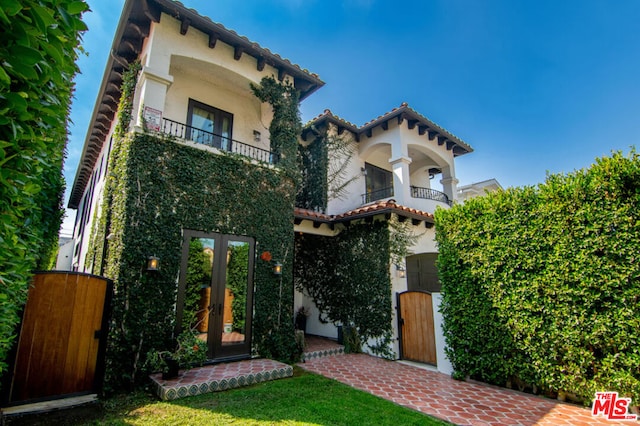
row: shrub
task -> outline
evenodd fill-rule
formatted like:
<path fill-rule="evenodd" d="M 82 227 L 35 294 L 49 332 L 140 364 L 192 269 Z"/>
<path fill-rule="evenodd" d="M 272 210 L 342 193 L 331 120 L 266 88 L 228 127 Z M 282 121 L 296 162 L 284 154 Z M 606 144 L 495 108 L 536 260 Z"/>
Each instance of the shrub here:
<path fill-rule="evenodd" d="M 471 376 L 496 384 L 516 383 L 523 387 L 534 386 L 548 392 L 567 391 L 590 401 L 596 390 L 616 391 L 632 397 L 637 404 L 640 399 L 640 354 L 637 331 L 640 325 L 640 264 L 637 259 L 640 249 L 640 160 L 633 150 L 627 157 L 618 152 L 607 158 L 598 159 L 590 168 L 565 175 L 551 175 L 540 186 L 511 189 L 477 198 L 448 210 L 439 210 L 436 215 L 436 236 L 439 246 L 438 266 L 443 290 L 442 310 L 450 357 L 458 377 Z"/>
<path fill-rule="evenodd" d="M 81 13 L 89 8 L 85 2 L 74 0 L 13 0 L 1 2 L 0 11 L 0 115 L 0 266 L 0 374 L 6 369 L 5 359 L 15 337 L 15 327 L 19 320 L 18 313 L 25 304 L 28 285 L 33 270 L 49 268 L 54 257 L 58 232 L 62 217 L 61 203 L 64 190 L 64 180 L 61 174 L 67 135 L 67 119 L 72 93 L 72 80 L 77 70 L 75 62 L 81 33 L 87 28 L 81 20 Z"/>

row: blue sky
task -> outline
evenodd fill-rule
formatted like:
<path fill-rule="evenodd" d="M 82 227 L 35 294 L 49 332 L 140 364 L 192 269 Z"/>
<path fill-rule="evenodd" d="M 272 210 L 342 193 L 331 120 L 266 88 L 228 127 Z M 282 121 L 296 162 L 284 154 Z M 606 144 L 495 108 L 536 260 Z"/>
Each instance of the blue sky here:
<path fill-rule="evenodd" d="M 456 173 L 461 185 L 495 177 L 504 187 L 530 185 L 543 182 L 547 173 L 564 173 L 589 166 L 596 158 L 640 144 L 640 1 L 634 0 L 530 0 L 423 0 L 407 1 L 347 0 L 184 0 L 183 4 L 320 76 L 327 84 L 301 105 L 303 123 L 327 109 L 358 126 L 404 103 L 469 143 L 476 151 L 457 159 Z M 88 56 L 80 58 L 81 74 L 76 77 L 76 95 L 71 114 L 72 123 L 65 172 L 68 187 L 72 184 L 123 0 L 87 0 L 92 10 L 83 17 L 90 29 L 83 37 Z"/>

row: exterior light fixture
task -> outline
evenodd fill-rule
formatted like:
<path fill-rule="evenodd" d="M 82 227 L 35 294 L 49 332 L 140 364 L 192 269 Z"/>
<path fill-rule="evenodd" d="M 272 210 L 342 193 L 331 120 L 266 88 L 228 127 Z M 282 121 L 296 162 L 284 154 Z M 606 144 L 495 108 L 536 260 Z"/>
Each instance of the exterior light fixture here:
<path fill-rule="evenodd" d="M 147 271 L 151 271 L 154 272 L 159 270 L 159 258 L 154 256 L 149 256 L 147 262 Z"/>
<path fill-rule="evenodd" d="M 281 276 L 282 274 L 282 269 L 283 265 L 279 262 L 274 262 L 273 267 L 273 274 L 277 276 Z"/>
<path fill-rule="evenodd" d="M 396 265 L 396 273 L 398 278 L 405 278 L 406 276 L 406 271 L 403 265 Z"/>

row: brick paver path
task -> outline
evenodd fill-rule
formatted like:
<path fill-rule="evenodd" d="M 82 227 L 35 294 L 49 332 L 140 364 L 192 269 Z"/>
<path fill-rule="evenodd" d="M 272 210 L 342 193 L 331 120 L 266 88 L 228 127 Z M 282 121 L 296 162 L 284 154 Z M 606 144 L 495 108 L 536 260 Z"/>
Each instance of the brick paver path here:
<path fill-rule="evenodd" d="M 307 370 L 336 380 L 399 404 L 459 425 L 554 425 L 614 425 L 619 424 L 638 425 L 634 422 L 619 422 L 609 421 L 601 417 L 592 418 L 590 410 L 578 406 L 519 392 L 474 382 L 457 381 L 444 374 L 397 362 L 389 361 L 361 354 L 350 354 L 310 360 L 299 366 Z"/>

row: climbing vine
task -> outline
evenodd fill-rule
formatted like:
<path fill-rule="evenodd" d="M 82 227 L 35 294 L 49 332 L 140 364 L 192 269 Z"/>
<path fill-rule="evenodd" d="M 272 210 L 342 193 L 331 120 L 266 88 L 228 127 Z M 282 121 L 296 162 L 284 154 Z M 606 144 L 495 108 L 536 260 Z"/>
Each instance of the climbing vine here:
<path fill-rule="evenodd" d="M 255 264 L 255 307 L 253 339 L 257 352 L 264 356 L 290 361 L 298 357 L 291 317 L 293 310 L 292 258 L 293 236 L 291 230 L 293 219 L 294 186 L 290 178 L 279 170 L 253 164 L 235 156 L 217 155 L 151 135 L 128 134 L 121 140 L 117 162 L 113 164 L 111 194 L 111 239 L 108 243 L 105 274 L 115 281 L 112 322 L 107 357 L 108 362 L 107 379 L 112 387 L 130 386 L 140 381 L 144 355 L 151 348 L 170 348 L 175 321 L 174 307 L 177 294 L 176 278 L 179 274 L 183 228 L 255 237 L 258 252 L 268 251 L 284 265 L 282 279 L 273 276 L 270 262 L 257 260 Z M 153 276 L 144 271 L 145 260 L 152 253 L 161 259 L 161 270 Z M 237 253 L 239 264 L 242 253 Z"/>
<path fill-rule="evenodd" d="M 316 137 L 309 145 L 298 144 L 298 158 L 299 168 L 301 175 L 301 184 L 297 192 L 296 203 L 297 207 L 318 211 L 325 212 L 327 207 L 328 183 L 327 167 L 328 161 L 327 147 L 323 137 Z"/>
<path fill-rule="evenodd" d="M 273 112 L 273 118 L 269 126 L 271 149 L 279 158 L 278 165 L 289 172 L 295 180 L 299 182 L 299 173 L 297 169 L 297 154 L 298 138 L 301 132 L 301 123 L 299 113 L 299 91 L 291 84 L 278 82 L 272 77 L 264 77 L 259 85 L 251 84 L 251 88 L 258 99 L 271 105 Z"/>
<path fill-rule="evenodd" d="M 358 179 L 357 175 L 350 176 L 349 166 L 354 156 L 354 147 L 346 136 L 338 136 L 333 128 L 329 126 L 322 129 L 313 129 L 317 135 L 311 143 L 298 145 L 298 164 L 301 174 L 301 184 L 297 194 L 296 206 L 307 209 L 325 212 L 329 201 L 343 198 L 348 195 L 347 189 L 349 185 Z"/>
<path fill-rule="evenodd" d="M 377 221 L 373 223 L 354 224 L 333 238 L 306 234 L 296 236 L 296 268 L 294 277 L 296 288 L 310 296 L 320 311 L 319 320 L 353 328 L 357 333 L 357 338 L 352 338 L 353 342 L 368 342 L 371 338 L 377 342 L 368 346 L 372 351 L 386 357 L 393 357 L 389 347 L 391 340 L 391 283 L 389 273 L 389 231 L 387 221 Z"/>

